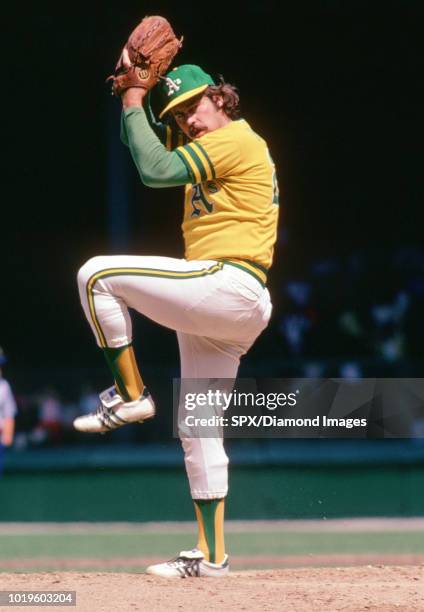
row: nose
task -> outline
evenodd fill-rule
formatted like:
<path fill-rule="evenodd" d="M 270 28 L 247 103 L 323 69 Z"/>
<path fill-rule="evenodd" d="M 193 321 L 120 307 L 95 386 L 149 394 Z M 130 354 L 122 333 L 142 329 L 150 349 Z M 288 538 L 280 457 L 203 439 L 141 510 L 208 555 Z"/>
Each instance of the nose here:
<path fill-rule="evenodd" d="M 189 113 L 191 114 L 187 114 L 186 118 L 186 122 L 188 126 L 193 125 L 193 124 L 195 120 L 195 113 Z"/>

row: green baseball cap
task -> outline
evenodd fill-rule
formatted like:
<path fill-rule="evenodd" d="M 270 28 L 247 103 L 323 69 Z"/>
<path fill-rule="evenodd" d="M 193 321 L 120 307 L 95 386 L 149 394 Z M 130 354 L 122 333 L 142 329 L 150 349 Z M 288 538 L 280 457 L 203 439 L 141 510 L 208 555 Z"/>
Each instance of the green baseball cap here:
<path fill-rule="evenodd" d="M 160 98 L 165 106 L 158 116 L 161 118 L 170 110 L 179 104 L 201 93 L 210 85 L 215 85 L 214 81 L 210 75 L 203 71 L 203 69 L 196 65 L 186 64 L 175 68 L 166 74 L 164 78 L 160 80 L 159 84 Z"/>

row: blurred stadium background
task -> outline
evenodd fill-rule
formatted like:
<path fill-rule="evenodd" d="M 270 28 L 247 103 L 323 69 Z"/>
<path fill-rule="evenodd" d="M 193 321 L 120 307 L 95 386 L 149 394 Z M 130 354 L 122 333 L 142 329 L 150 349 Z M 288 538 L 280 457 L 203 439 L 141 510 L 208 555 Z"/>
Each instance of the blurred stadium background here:
<path fill-rule="evenodd" d="M 172 378 L 178 376 L 178 354 L 174 334 L 137 317 L 134 321 L 136 350 L 146 380 L 160 408 L 156 421 L 140 426 L 132 426 L 107 436 L 79 436 L 70 428 L 74 415 L 92 406 L 93 396 L 111 382 L 80 309 L 75 279 L 79 266 L 92 255 L 123 252 L 180 256 L 181 193 L 177 190 L 149 190 L 141 185 L 118 136 L 119 104 L 111 98 L 103 81 L 113 67 L 129 27 L 145 14 L 164 14 L 186 39 L 179 62 L 198 64 L 240 86 L 243 115 L 268 142 L 279 173 L 282 201 L 280 231 L 270 283 L 275 308 L 271 325 L 246 358 L 239 375 L 256 377 L 325 376 L 420 377 L 423 370 L 424 253 L 421 172 L 416 131 L 422 106 L 417 92 L 423 3 L 304 0 L 293 4 L 251 0 L 241 3 L 214 2 L 205 15 L 169 2 L 127 2 L 124 10 L 110 3 L 70 8 L 65 21 L 56 3 L 28 7 L 25 23 L 11 13 L 10 41 L 15 55 L 10 81 L 12 90 L 25 84 L 25 95 L 13 99 L 13 119 L 5 126 L 10 166 L 5 174 L 1 248 L 2 286 L 0 341 L 10 360 L 4 372 L 17 397 L 19 410 L 14 448 L 6 453 L 5 472 L 0 481 L 0 522 L 107 522 L 192 521 L 192 512 L 179 443 L 172 438 Z M 233 520 L 329 519 L 345 517 L 424 517 L 424 439 L 419 422 L 410 440 L 258 440 L 228 441 L 232 479 L 227 516 Z M 40 542 L 1 531 L 1 557 L 31 556 L 25 546 L 44 551 Z M 420 552 L 416 532 L 390 539 L 387 551 Z M 144 533 L 126 538 L 128 555 L 150 546 Z M 51 552 L 68 550 L 69 535 L 42 540 Z M 334 551 L 355 549 L 356 535 L 349 539 L 330 537 Z M 300 552 L 319 550 L 309 534 L 297 540 Z M 279 553 L 290 552 L 291 535 L 263 539 L 280 543 Z M 230 533 L 234 549 L 240 541 L 249 552 L 249 537 Z M 159 530 L 154 550 L 159 553 L 176 551 L 161 548 Z M 100 551 L 116 549 L 116 541 L 110 542 Z M 71 537 L 73 547 L 88 540 Z M 379 540 L 374 549 L 387 546 Z M 362 542 L 376 542 L 365 535 Z"/>

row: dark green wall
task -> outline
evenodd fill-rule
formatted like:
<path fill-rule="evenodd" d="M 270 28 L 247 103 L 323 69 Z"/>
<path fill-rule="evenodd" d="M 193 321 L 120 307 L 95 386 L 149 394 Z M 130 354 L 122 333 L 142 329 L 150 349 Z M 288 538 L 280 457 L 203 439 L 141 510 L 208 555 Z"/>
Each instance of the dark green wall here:
<path fill-rule="evenodd" d="M 235 519 L 325 518 L 359 516 L 413 516 L 424 515 L 424 465 L 393 465 L 389 466 L 299 467 L 286 466 L 266 467 L 251 467 L 233 466 L 230 475 L 230 491 L 227 507 L 227 518 Z M 193 516 L 187 481 L 183 469 L 179 468 L 148 468 L 51 472 L 17 473 L 5 474 L 0 481 L 0 521 L 137 521 L 192 520 Z"/>

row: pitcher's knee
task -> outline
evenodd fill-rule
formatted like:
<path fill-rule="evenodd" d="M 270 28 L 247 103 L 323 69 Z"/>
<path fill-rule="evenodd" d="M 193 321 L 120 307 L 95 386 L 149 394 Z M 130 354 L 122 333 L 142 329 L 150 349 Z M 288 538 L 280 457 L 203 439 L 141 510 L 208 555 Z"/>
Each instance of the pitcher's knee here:
<path fill-rule="evenodd" d="M 192 438 L 180 437 L 183 449 L 186 466 L 190 465 L 195 472 L 200 469 L 215 470 L 219 471 L 227 468 L 229 462 L 228 457 L 224 449 L 222 438 Z"/>
<path fill-rule="evenodd" d="M 96 256 L 89 259 L 79 270 L 77 276 L 78 287 L 85 287 L 92 276 L 94 274 L 98 271 L 104 268 L 104 258 L 100 256 Z"/>

